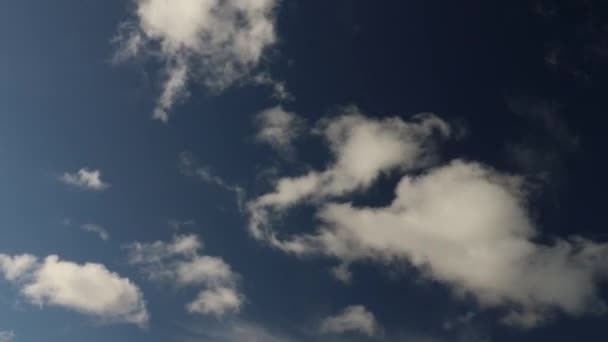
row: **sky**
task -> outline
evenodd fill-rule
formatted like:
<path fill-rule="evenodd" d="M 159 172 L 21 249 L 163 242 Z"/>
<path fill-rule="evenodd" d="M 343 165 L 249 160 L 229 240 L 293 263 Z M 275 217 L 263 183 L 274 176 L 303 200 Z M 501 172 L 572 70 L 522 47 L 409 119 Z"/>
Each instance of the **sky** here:
<path fill-rule="evenodd" d="M 0 187 L 0 342 L 74 341 L 279 342 L 432 342 L 571 341 L 573 335 L 584 341 L 604 341 L 608 310 L 608 231 L 604 222 L 607 163 L 604 156 L 608 73 L 608 7 L 600 0 L 538 0 L 510 2 L 410 0 L 406 1 L 196 0 L 32 1 L 6 1 L 0 7 Z"/>

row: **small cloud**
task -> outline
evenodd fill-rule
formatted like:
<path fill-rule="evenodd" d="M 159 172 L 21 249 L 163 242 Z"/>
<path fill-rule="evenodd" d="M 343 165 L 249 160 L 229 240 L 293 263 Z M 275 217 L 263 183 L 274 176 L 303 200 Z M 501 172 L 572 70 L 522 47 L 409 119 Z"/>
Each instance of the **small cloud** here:
<path fill-rule="evenodd" d="M 257 114 L 255 118 L 256 125 L 258 126 L 258 131 L 256 135 L 256 140 L 261 143 L 267 144 L 274 149 L 287 155 L 293 154 L 293 142 L 304 130 L 305 125 L 304 120 L 294 113 L 285 110 L 280 106 L 276 106 L 265 110 Z"/>
<path fill-rule="evenodd" d="M 80 264 L 62 260 L 57 255 L 50 255 L 40 261 L 34 256 L 27 254 L 13 256 L 0 254 L 0 273 L 6 279 L 19 287 L 22 295 L 32 303 L 41 306 L 48 305 L 62 307 L 96 317 L 109 322 L 133 323 L 142 326 L 146 325 L 149 318 L 141 290 L 128 279 L 108 270 L 103 264 L 95 263 Z"/>
<path fill-rule="evenodd" d="M 335 316 L 331 316 L 324 319 L 321 325 L 321 331 L 325 333 L 339 333 L 354 332 L 361 333 L 370 337 L 376 335 L 379 331 L 379 326 L 373 314 L 361 305 L 353 305 L 345 308 L 342 312 Z"/>
<path fill-rule="evenodd" d="M 102 191 L 108 188 L 110 185 L 101 179 L 101 171 L 96 169 L 81 168 L 81 169 L 73 173 L 65 172 L 60 178 L 61 181 L 66 184 L 78 187 L 82 189 L 97 191 Z"/>
<path fill-rule="evenodd" d="M 15 334 L 13 331 L 0 330 L 0 342 L 10 342 L 14 341 L 16 335 Z"/>
<path fill-rule="evenodd" d="M 84 231 L 97 234 L 102 240 L 106 241 L 108 240 L 110 236 L 107 230 L 101 226 L 96 224 L 88 223 L 84 224 L 79 227 Z"/>

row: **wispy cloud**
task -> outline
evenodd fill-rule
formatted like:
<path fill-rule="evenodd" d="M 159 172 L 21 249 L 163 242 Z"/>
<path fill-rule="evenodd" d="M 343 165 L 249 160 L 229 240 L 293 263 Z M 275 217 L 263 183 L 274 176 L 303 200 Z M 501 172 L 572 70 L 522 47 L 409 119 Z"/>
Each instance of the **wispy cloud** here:
<path fill-rule="evenodd" d="M 280 105 L 267 109 L 257 114 L 255 118 L 257 129 L 256 140 L 261 143 L 267 144 L 274 149 L 288 156 L 292 155 L 294 150 L 293 145 L 294 140 L 304 131 L 305 125 L 304 120 L 294 113 L 284 110 Z"/>
<path fill-rule="evenodd" d="M 90 223 L 86 223 L 86 224 L 81 225 L 81 229 L 87 232 L 93 233 L 98 235 L 100 239 L 101 239 L 105 241 L 109 240 L 110 236 L 109 232 L 106 229 L 99 225 Z"/>
<path fill-rule="evenodd" d="M 179 156 L 179 167 L 184 175 L 196 177 L 205 183 L 220 187 L 221 188 L 234 194 L 237 206 L 240 212 L 244 210 L 244 203 L 246 195 L 245 189 L 243 187 L 229 183 L 219 176 L 212 174 L 209 168 L 202 166 L 192 154 L 188 152 L 182 152 Z"/>
<path fill-rule="evenodd" d="M 10 342 L 14 341 L 16 335 L 15 334 L 13 331 L 0 330 L 0 342 Z"/>
<path fill-rule="evenodd" d="M 343 311 L 336 315 L 325 318 L 321 324 L 320 330 L 325 333 L 339 333 L 354 332 L 361 333 L 368 336 L 375 336 L 380 330 L 379 326 L 374 315 L 363 306 L 361 305 L 347 306 Z"/>
<path fill-rule="evenodd" d="M 101 171 L 97 169 L 82 168 L 77 171 L 71 173 L 66 171 L 60 178 L 61 181 L 66 184 L 78 187 L 82 189 L 96 191 L 102 191 L 108 188 L 110 185 L 102 180 L 102 176 Z"/>

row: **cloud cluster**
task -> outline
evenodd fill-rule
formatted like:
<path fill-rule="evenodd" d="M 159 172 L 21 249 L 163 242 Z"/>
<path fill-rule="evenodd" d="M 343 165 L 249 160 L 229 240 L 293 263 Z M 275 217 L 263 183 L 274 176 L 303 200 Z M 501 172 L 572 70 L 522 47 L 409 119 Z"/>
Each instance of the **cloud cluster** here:
<path fill-rule="evenodd" d="M 135 0 L 134 18 L 122 24 L 117 40 L 121 44 L 116 56 L 117 62 L 145 53 L 153 54 L 165 63 L 165 79 L 161 96 L 157 103 L 153 117 L 167 122 L 171 110 L 175 102 L 187 95 L 187 83 L 192 80 L 200 81 L 211 90 L 222 90 L 249 74 L 261 61 L 264 51 L 276 41 L 274 18 L 273 11 L 276 5 L 276 0 L 183 0 L 176 3 L 165 0 Z"/>
<path fill-rule="evenodd" d="M 280 248 L 297 252 L 301 247 L 296 244 L 286 244 L 275 239 L 272 229 L 266 229 L 273 213 L 283 210 L 304 201 L 317 202 L 346 195 L 356 191 L 368 188 L 380 175 L 396 170 L 415 170 L 432 164 L 435 160 L 435 143 L 433 136 L 449 136 L 451 132 L 447 124 L 432 114 L 423 114 L 416 116 L 412 122 L 406 122 L 399 118 L 391 118 L 380 120 L 368 118 L 351 108 L 347 113 L 330 120 L 325 120 L 319 123 L 319 130 L 328 143 L 335 160 L 324 171 L 311 171 L 302 176 L 281 178 L 276 185 L 275 191 L 261 196 L 247 204 L 250 215 L 250 231 L 257 238 L 267 238 Z"/>
<path fill-rule="evenodd" d="M 346 307 L 343 311 L 336 315 L 325 318 L 321 324 L 321 331 L 327 333 L 334 333 L 357 332 L 371 337 L 378 333 L 380 328 L 373 314 L 360 304 Z"/>
<path fill-rule="evenodd" d="M 202 287 L 197 297 L 186 306 L 187 312 L 221 316 L 230 312 L 239 312 L 245 297 L 237 290 L 237 280 L 238 276 L 222 258 L 198 254 L 203 245 L 196 235 L 176 235 L 171 242 L 158 241 L 147 243 L 136 242 L 128 245 L 129 257 L 129 262 L 140 267 L 145 274 L 151 279 L 171 283 L 178 287 L 193 286 Z"/>
<path fill-rule="evenodd" d="M 107 322 L 123 322 L 144 325 L 148 322 L 148 313 L 140 289 L 128 279 L 108 270 L 104 265 L 96 263 L 89 263 L 81 264 L 60 260 L 58 256 L 51 255 L 40 261 L 34 256 L 27 254 L 13 256 L 0 254 L 0 271 L 7 280 L 12 282 L 18 286 L 23 296 L 33 304 L 59 306 L 97 317 Z"/>
<path fill-rule="evenodd" d="M 82 168 L 77 171 L 72 173 L 66 172 L 59 178 L 63 183 L 81 188 L 82 189 L 96 191 L 101 191 L 107 189 L 110 185 L 101 179 L 101 171 L 92 169 Z"/>
<path fill-rule="evenodd" d="M 605 307 L 598 295 L 597 283 L 607 275 L 608 245 L 574 237 L 566 240 L 557 238 L 546 244 L 537 243 L 540 234 L 529 215 L 525 180 L 519 176 L 505 174 L 479 163 L 461 160 L 425 169 L 422 173 L 408 174 L 410 170 L 428 165 L 433 156 L 430 132 L 437 129 L 447 135 L 450 127 L 438 118 L 427 116 L 415 123 L 404 122 L 399 119 L 374 120 L 358 115 L 331 120 L 325 133 L 335 160 L 325 172 L 312 171 L 304 176 L 280 178 L 273 192 L 265 194 L 250 202 L 250 227 L 254 235 L 285 251 L 297 254 L 327 255 L 340 261 L 335 273 L 346 279 L 350 276 L 348 265 L 357 261 L 368 260 L 387 265 L 396 261 L 405 262 L 418 268 L 423 276 L 450 286 L 457 297 L 472 296 L 481 306 L 507 308 L 503 323 L 524 326 L 534 326 L 558 311 L 573 315 L 601 312 Z M 354 206 L 344 195 L 368 188 L 380 174 L 397 168 L 406 173 L 395 188 L 395 197 L 389 205 L 377 207 Z M 301 202 L 316 204 L 317 228 L 312 232 L 282 238 L 272 225 L 274 215 L 284 215 L 287 209 Z"/>

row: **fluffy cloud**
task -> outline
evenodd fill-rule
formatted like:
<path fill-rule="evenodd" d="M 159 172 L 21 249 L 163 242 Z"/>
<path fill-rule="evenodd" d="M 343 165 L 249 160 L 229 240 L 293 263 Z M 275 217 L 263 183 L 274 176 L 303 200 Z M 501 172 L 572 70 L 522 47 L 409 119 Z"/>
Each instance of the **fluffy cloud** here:
<path fill-rule="evenodd" d="M 199 254 L 202 244 L 196 235 L 176 235 L 171 242 L 158 241 L 150 243 L 144 243 L 136 242 L 128 246 L 130 263 L 141 267 L 142 271 L 152 279 L 171 283 L 179 287 L 190 286 L 202 287 L 197 298 L 186 306 L 187 310 L 192 313 L 212 314 L 218 316 L 222 316 L 229 312 L 239 312 L 245 298 L 237 289 L 237 280 L 238 276 L 223 259 Z"/>
<path fill-rule="evenodd" d="M 292 244 L 284 244 L 277 240 L 268 226 L 268 222 L 273 212 L 286 209 L 302 201 L 319 201 L 345 195 L 369 187 L 381 174 L 396 170 L 413 170 L 432 164 L 435 159 L 434 141 L 430 138 L 435 135 L 449 136 L 450 130 L 446 123 L 432 114 L 417 115 L 412 122 L 406 122 L 399 118 L 391 118 L 380 120 L 368 118 L 352 109 L 345 114 L 319 123 L 319 130 L 328 142 L 335 161 L 324 171 L 312 171 L 302 176 L 281 178 L 277 183 L 275 191 L 261 196 L 248 204 L 248 208 L 251 215 L 250 230 L 255 237 L 268 239 L 281 248 L 295 251 L 299 246 Z"/>
<path fill-rule="evenodd" d="M 104 265 L 96 263 L 79 264 L 61 260 L 55 255 L 50 255 L 40 262 L 33 256 L 27 254 L 23 255 L 11 256 L 0 254 L 0 269 L 6 279 L 18 285 L 23 296 L 34 304 L 43 305 L 53 305 L 67 308 L 112 322 L 126 322 L 144 326 L 148 320 L 148 315 L 140 289 L 128 279 L 108 270 Z"/>
<path fill-rule="evenodd" d="M 10 342 L 14 341 L 15 337 L 15 333 L 12 331 L 0 331 L 0 342 Z"/>
<path fill-rule="evenodd" d="M 103 241 L 109 240 L 110 236 L 107 230 L 101 226 L 96 224 L 86 223 L 88 224 L 85 224 L 81 225 L 81 229 L 87 232 L 93 233 L 98 235 L 100 239 L 105 240 Z"/>
<path fill-rule="evenodd" d="M 118 61 L 134 57 L 142 53 L 147 52 L 159 57 L 165 64 L 166 76 L 161 97 L 154 112 L 154 117 L 164 121 L 168 120 L 170 110 L 179 98 L 186 96 L 186 87 L 189 80 L 200 80 L 208 88 L 218 91 L 230 86 L 250 73 L 261 61 L 264 51 L 276 41 L 273 11 L 276 5 L 276 0 L 183 0 L 177 3 L 165 0 L 135 0 L 135 11 L 133 20 L 124 23 L 118 37 L 121 46 L 116 56 Z"/>
<path fill-rule="evenodd" d="M 379 327 L 374 315 L 363 306 L 361 305 L 353 305 L 345 308 L 342 312 L 335 316 L 327 317 L 321 324 L 321 331 L 327 333 L 335 333 L 356 332 L 364 334 L 368 336 L 373 336 L 379 331 Z"/>
<path fill-rule="evenodd" d="M 107 189 L 110 185 L 101 179 L 101 174 L 100 170 L 94 170 L 86 168 L 82 168 L 76 172 L 72 173 L 65 172 L 59 179 L 66 184 L 72 185 L 80 188 L 89 190 L 100 191 Z"/>
<path fill-rule="evenodd" d="M 285 111 L 282 107 L 276 106 L 265 110 L 257 114 L 256 119 L 258 130 L 256 137 L 257 141 L 267 144 L 279 152 L 289 155 L 293 152 L 293 148 L 292 143 L 303 130 L 304 123 L 302 119 L 292 112 Z"/>
<path fill-rule="evenodd" d="M 369 127 L 361 130 L 352 129 L 332 135 L 343 139 L 329 141 L 337 161 L 327 171 L 310 173 L 300 177 L 280 179 L 274 192 L 261 196 L 250 203 L 251 216 L 250 223 L 255 236 L 266 240 L 282 250 L 298 254 L 322 254 L 340 261 L 334 273 L 347 280 L 350 274 L 347 266 L 354 262 L 368 260 L 387 265 L 396 261 L 406 262 L 418 268 L 424 277 L 449 285 L 457 297 L 472 296 L 481 306 L 507 308 L 503 323 L 524 326 L 536 325 L 558 311 L 573 315 L 601 312 L 605 307 L 598 295 L 597 282 L 607 276 L 608 246 L 574 236 L 567 240 L 555 238 L 550 244 L 537 243 L 540 234 L 529 215 L 525 180 L 519 176 L 505 174 L 478 163 L 459 160 L 412 175 L 405 175 L 395 189 L 395 198 L 389 205 L 377 207 L 358 207 L 337 196 L 368 187 L 382 172 L 398 167 L 405 171 L 428 164 L 429 150 L 420 146 L 427 146 L 428 124 L 413 125 L 398 121 L 387 127 L 381 125 L 383 121 L 371 121 L 358 116 L 356 127 Z M 271 225 L 272 214 L 284 214 L 285 210 L 302 201 L 316 204 L 318 226 L 314 232 L 281 238 Z M 395 132 L 400 126 L 411 128 L 400 135 Z M 435 126 L 441 120 L 432 117 Z"/>

